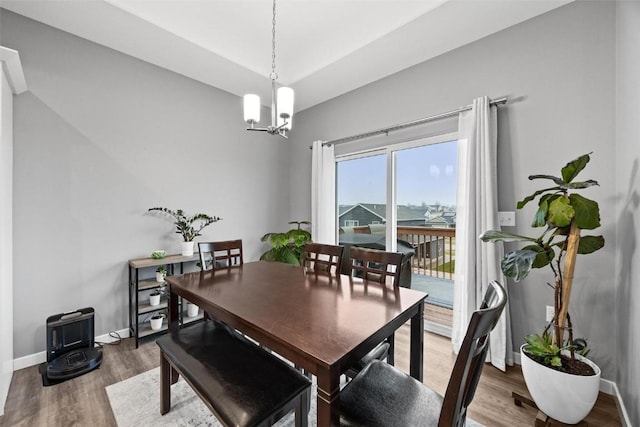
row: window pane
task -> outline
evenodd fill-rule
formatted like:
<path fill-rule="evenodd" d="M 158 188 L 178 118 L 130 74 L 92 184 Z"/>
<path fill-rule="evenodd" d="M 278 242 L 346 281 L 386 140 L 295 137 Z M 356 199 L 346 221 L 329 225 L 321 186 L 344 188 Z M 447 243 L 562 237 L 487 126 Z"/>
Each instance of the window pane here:
<path fill-rule="evenodd" d="M 384 224 L 386 214 L 386 158 L 384 154 L 370 156 L 337 162 L 337 195 L 338 217 L 337 226 L 342 233 L 359 231 L 356 227 L 366 228 L 370 224 Z"/>
<path fill-rule="evenodd" d="M 453 306 L 453 276 L 455 264 L 456 187 L 457 183 L 457 140 L 398 151 L 396 158 L 397 182 L 397 237 L 409 243 L 415 252 L 411 262 L 412 270 L 412 288 L 427 292 L 430 296 L 426 299 L 426 303 L 449 309 Z"/>

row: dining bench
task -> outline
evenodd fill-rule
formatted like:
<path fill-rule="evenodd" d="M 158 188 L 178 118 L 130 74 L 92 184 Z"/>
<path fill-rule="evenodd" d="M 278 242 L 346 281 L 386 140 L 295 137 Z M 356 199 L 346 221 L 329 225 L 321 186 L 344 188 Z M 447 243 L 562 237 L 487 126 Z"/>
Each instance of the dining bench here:
<path fill-rule="evenodd" d="M 225 326 L 213 321 L 203 321 L 164 335 L 155 341 L 161 350 L 160 411 L 163 416 L 171 409 L 171 384 L 178 379 L 175 372 L 181 375 L 224 426 L 264 426 L 271 425 L 288 413 L 295 409 L 295 426 L 307 426 L 311 383 L 309 379 L 291 366 Z"/>

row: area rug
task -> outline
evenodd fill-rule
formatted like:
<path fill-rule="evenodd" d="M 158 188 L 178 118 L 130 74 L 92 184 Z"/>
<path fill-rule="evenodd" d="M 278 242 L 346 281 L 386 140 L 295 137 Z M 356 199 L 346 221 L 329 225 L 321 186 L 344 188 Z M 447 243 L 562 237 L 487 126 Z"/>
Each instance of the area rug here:
<path fill-rule="evenodd" d="M 187 426 L 194 427 L 217 426 L 221 425 L 187 383 L 181 378 L 171 389 L 171 411 L 162 417 L 159 411 L 159 368 L 156 368 L 115 384 L 105 387 L 114 416 L 119 427 L 138 427 L 145 426 L 164 427 Z M 316 426 L 316 386 L 314 377 L 309 418 L 309 426 Z M 289 414 L 274 425 L 281 427 L 294 426 L 294 414 Z M 467 427 L 482 427 L 484 426 L 467 419 Z"/>
<path fill-rule="evenodd" d="M 171 408 L 170 412 L 162 416 L 159 409 L 160 397 L 160 369 L 156 368 L 115 384 L 105 387 L 114 416 L 119 427 L 139 427 L 144 426 L 165 427 L 186 426 L 200 427 L 211 426 L 222 426 L 182 377 L 171 388 Z M 316 387 L 314 376 L 309 417 L 309 426 L 316 426 Z M 275 425 L 279 427 L 295 426 L 293 412 L 283 418 Z"/>

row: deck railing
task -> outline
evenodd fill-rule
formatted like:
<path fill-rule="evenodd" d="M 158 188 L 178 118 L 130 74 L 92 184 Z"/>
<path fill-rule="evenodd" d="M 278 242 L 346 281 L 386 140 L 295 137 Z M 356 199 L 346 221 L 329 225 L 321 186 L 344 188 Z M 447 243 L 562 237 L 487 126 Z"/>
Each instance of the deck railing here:
<path fill-rule="evenodd" d="M 406 241 L 412 245 L 416 252 L 412 260 L 412 265 L 415 273 L 436 277 L 449 279 L 453 279 L 455 268 L 455 228 L 432 228 L 416 226 L 399 226 L 397 230 L 398 239 Z"/>
<path fill-rule="evenodd" d="M 415 254 L 412 258 L 412 262 L 413 272 L 433 277 L 449 279 L 453 279 L 455 268 L 455 228 L 434 228 L 418 226 L 398 226 L 397 231 L 397 238 L 409 243 L 415 250 Z M 353 227 L 352 231 L 356 233 L 370 233 L 369 225 Z"/>

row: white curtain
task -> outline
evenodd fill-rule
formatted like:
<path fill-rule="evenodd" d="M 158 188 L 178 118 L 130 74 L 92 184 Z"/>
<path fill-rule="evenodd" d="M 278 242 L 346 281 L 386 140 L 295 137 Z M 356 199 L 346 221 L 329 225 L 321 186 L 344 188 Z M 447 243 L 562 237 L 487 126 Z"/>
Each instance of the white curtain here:
<path fill-rule="evenodd" d="M 323 141 L 314 141 L 312 147 L 312 187 L 311 192 L 312 198 L 311 202 L 312 206 L 311 223 L 312 239 L 314 242 L 327 244 L 335 244 L 336 232 L 335 183 L 335 157 L 333 145 L 323 145 Z"/>
<path fill-rule="evenodd" d="M 503 255 L 503 247 L 501 243 L 484 243 L 478 238 L 481 233 L 490 229 L 499 230 L 498 219 L 497 186 L 497 107 L 491 106 L 488 97 L 474 99 L 472 110 L 459 114 L 458 189 L 456 212 L 456 259 L 453 312 L 452 341 L 456 354 L 461 346 L 472 312 L 479 307 L 490 280 L 496 280 L 506 288 L 507 284 L 499 265 Z M 504 371 L 507 365 L 513 365 L 512 343 L 509 310 L 508 305 L 490 337 L 490 349 L 487 358 L 493 365 Z"/>

